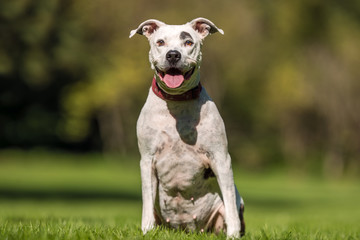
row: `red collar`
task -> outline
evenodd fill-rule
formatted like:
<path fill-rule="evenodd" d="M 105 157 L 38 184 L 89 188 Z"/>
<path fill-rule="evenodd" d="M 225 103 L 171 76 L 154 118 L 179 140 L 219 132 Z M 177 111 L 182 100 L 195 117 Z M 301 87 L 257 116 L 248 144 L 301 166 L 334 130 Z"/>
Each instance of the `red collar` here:
<path fill-rule="evenodd" d="M 156 78 L 154 76 L 152 83 L 152 89 L 155 94 L 156 95 L 162 99 L 165 100 L 177 101 L 181 101 L 192 100 L 198 98 L 201 92 L 202 88 L 202 86 L 200 82 L 199 83 L 196 87 L 182 94 L 178 95 L 172 95 L 165 92 L 160 88 L 156 82 Z"/>

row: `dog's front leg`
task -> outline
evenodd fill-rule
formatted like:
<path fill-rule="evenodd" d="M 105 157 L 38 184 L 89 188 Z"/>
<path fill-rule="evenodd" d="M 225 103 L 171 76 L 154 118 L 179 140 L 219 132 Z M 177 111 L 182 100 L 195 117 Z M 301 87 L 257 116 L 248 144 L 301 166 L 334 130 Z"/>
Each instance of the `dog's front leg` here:
<path fill-rule="evenodd" d="M 142 189 L 142 199 L 143 203 L 142 216 L 142 222 L 141 227 L 144 234 L 150 230 L 154 228 L 155 224 L 154 207 L 154 203 L 156 195 L 157 180 L 155 174 L 155 170 L 152 163 L 152 156 L 142 156 L 140 164 L 141 171 Z"/>
<path fill-rule="evenodd" d="M 227 227 L 227 236 L 233 238 L 240 238 L 240 223 L 239 214 L 237 210 L 236 201 L 236 193 L 235 186 L 233 178 L 233 173 L 231 165 L 231 158 L 229 154 L 221 153 L 217 153 L 219 154 L 215 154 L 212 168 L 217 178 L 220 189 L 222 193 L 225 210 L 225 219 Z"/>

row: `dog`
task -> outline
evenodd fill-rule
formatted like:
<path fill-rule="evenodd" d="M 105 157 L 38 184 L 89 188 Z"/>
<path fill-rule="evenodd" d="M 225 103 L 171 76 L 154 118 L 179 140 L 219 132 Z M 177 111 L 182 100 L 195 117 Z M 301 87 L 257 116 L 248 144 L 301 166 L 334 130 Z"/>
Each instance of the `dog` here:
<path fill-rule="evenodd" d="M 187 231 L 216 232 L 226 231 L 228 237 L 237 238 L 245 234 L 245 225 L 243 215 L 244 203 L 238 192 L 233 179 L 231 160 L 227 147 L 227 140 L 224 124 L 216 106 L 200 82 L 200 68 L 202 57 L 201 49 L 203 41 L 208 35 L 218 32 L 225 33 L 209 20 L 204 18 L 197 18 L 183 25 L 168 25 L 158 20 L 152 19 L 147 20 L 140 24 L 137 29 L 130 31 L 130 38 L 137 34 L 144 35 L 149 41 L 150 45 L 149 58 L 151 66 L 155 73 L 150 90 L 137 122 L 137 131 L 138 145 L 141 156 L 140 167 L 141 167 L 142 197 L 143 202 L 141 227 L 144 234 L 155 227 L 160 225 Z"/>

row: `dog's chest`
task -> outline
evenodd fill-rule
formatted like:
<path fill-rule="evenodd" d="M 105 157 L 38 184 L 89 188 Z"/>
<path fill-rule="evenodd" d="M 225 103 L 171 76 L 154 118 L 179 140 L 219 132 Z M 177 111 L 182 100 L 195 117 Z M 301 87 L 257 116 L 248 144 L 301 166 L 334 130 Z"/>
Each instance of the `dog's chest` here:
<path fill-rule="evenodd" d="M 208 160 L 205 153 L 201 147 L 201 141 L 199 137 L 201 133 L 201 128 L 199 127 L 200 117 L 193 113 L 187 109 L 178 112 L 174 111 L 166 117 L 167 119 L 162 125 L 157 127 L 160 129 L 156 142 L 158 143 L 154 157 L 154 162 L 158 178 L 165 188 L 180 191 L 184 191 L 194 187 L 200 187 L 193 184 L 202 180 L 205 170 L 209 168 Z"/>
<path fill-rule="evenodd" d="M 214 174 L 210 168 L 208 154 L 202 147 L 202 141 L 200 136 L 202 132 L 201 128 L 196 121 L 193 121 L 184 116 L 184 133 L 179 126 L 175 127 L 173 124 L 182 125 L 178 120 L 176 124 L 170 120 L 163 127 L 157 138 L 159 144 L 154 156 L 153 161 L 158 181 L 158 200 L 155 204 L 156 211 L 163 223 L 168 224 L 175 228 L 184 228 L 193 230 L 197 228 L 202 229 L 205 225 L 210 216 L 220 203 L 219 191 L 216 179 Z"/>
<path fill-rule="evenodd" d="M 209 140 L 209 137 L 203 137 L 209 133 L 207 120 L 210 114 L 204 114 L 204 109 L 207 109 L 208 100 L 206 93 L 202 98 L 191 101 L 179 102 L 165 102 L 150 92 L 149 96 L 138 121 L 138 137 L 140 144 L 140 148 L 146 148 L 153 154 L 153 163 L 160 183 L 167 189 L 174 189 L 179 191 L 183 191 L 196 187 L 197 183 L 203 181 L 203 176 L 209 168 L 209 161 L 208 154 L 204 148 L 205 142 Z"/>
<path fill-rule="evenodd" d="M 188 229 L 203 228 L 210 216 L 217 208 L 221 202 L 220 191 L 215 176 L 210 167 L 210 163 L 213 159 L 212 151 L 220 146 L 219 142 L 224 141 L 225 136 L 222 121 L 214 104 L 203 89 L 199 99 L 183 102 L 167 102 L 160 99 L 150 91 L 147 101 L 140 115 L 137 126 L 139 146 L 142 155 L 149 155 L 158 181 L 157 195 L 158 199 L 155 203 L 155 209 L 162 222 L 177 228 L 186 222 Z"/>
<path fill-rule="evenodd" d="M 204 174 L 209 167 L 205 155 L 199 150 L 197 146 L 190 146 L 186 144 L 181 140 L 175 138 L 173 141 L 168 142 L 164 139 L 161 145 L 158 149 L 155 155 L 154 162 L 157 176 L 162 186 L 168 191 L 184 192 L 191 191 L 191 189 L 200 187 L 202 181 L 204 181 Z"/>

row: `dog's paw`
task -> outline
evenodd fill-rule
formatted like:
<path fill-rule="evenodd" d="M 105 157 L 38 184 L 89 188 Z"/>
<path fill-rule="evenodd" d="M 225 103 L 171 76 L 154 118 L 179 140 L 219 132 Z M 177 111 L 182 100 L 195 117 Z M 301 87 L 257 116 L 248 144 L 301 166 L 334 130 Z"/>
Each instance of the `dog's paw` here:
<path fill-rule="evenodd" d="M 240 239 L 240 230 L 238 229 L 234 229 L 228 228 L 227 233 L 227 239 Z"/>
<path fill-rule="evenodd" d="M 150 223 L 146 223 L 142 224 L 142 227 L 141 228 L 144 236 L 148 231 L 149 231 L 153 229 L 154 229 L 155 225 L 154 223 L 148 222 Z"/>
<path fill-rule="evenodd" d="M 235 233 L 237 234 L 227 235 L 227 239 L 230 240 L 236 239 L 240 239 L 240 234 L 239 233 Z"/>
<path fill-rule="evenodd" d="M 143 235 L 147 235 L 145 234 L 153 229 L 155 228 L 152 226 L 148 226 L 150 227 L 142 228 Z"/>

